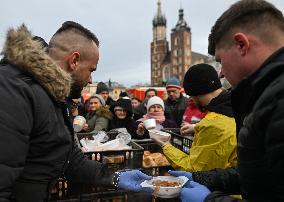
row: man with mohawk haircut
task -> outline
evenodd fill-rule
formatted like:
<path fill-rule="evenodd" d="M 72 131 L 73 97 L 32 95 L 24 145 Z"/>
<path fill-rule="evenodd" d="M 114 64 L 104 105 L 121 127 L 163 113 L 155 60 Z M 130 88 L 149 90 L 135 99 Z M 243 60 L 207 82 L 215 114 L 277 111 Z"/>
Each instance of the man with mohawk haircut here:
<path fill-rule="evenodd" d="M 91 73 L 96 70 L 99 58 L 99 41 L 95 35 L 78 23 L 67 21 L 62 26 L 53 36 L 47 49 L 42 41 L 32 37 L 30 31 L 23 25 L 16 30 L 11 28 L 7 34 L 7 39 L 3 50 L 4 58 L 0 64 L 0 143 L 0 201 L 35 202 L 48 201 L 50 191 L 59 177 L 65 177 L 68 181 L 102 186 L 109 185 L 134 191 L 142 191 L 140 183 L 146 179 L 152 178 L 136 170 L 115 173 L 108 169 L 105 165 L 95 161 L 88 160 L 74 143 L 74 133 L 67 104 L 68 100 L 79 98 L 83 87 L 92 82 Z"/>

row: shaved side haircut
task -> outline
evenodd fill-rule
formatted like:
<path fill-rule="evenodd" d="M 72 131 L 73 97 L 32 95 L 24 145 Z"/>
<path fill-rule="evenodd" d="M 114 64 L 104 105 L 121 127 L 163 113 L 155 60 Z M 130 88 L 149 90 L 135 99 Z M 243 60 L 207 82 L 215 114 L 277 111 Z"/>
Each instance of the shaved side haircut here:
<path fill-rule="evenodd" d="M 49 54 L 55 59 L 60 59 L 64 57 L 66 55 L 73 51 L 80 51 L 82 58 L 86 58 L 90 57 L 89 48 L 94 42 L 98 48 L 99 46 L 99 41 L 95 34 L 94 34 L 89 30 L 78 23 L 71 21 L 67 21 L 62 24 L 62 25 L 56 32 L 51 39 L 49 45 L 48 50 L 49 48 Z"/>

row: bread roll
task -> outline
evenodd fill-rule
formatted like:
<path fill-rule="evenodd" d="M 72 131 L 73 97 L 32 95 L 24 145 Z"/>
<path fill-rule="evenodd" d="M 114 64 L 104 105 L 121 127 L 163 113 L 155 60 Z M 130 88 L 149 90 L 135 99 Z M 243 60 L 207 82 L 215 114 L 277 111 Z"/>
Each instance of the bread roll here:
<path fill-rule="evenodd" d="M 160 153 L 151 153 L 150 155 L 154 160 L 154 162 L 156 158 L 161 158 L 163 155 Z"/>
<path fill-rule="evenodd" d="M 151 156 L 147 156 L 143 158 L 143 167 L 148 167 L 157 166 L 157 165 Z"/>
<path fill-rule="evenodd" d="M 169 163 L 167 159 L 166 160 L 165 156 L 163 156 L 155 158 L 155 163 L 159 166 L 164 166 L 169 165 Z"/>
<path fill-rule="evenodd" d="M 143 155 L 146 156 L 148 156 L 152 153 L 150 151 L 146 150 L 145 150 Z"/>

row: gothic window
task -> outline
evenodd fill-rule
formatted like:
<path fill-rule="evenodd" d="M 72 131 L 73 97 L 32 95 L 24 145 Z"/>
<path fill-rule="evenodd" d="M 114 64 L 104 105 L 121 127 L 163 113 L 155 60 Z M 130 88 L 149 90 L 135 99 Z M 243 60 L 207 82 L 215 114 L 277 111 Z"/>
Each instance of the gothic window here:
<path fill-rule="evenodd" d="M 186 55 L 189 56 L 190 56 L 190 49 L 188 47 L 186 50 Z"/>
<path fill-rule="evenodd" d="M 175 58 L 178 54 L 178 49 L 175 49 L 174 52 L 174 53 Z"/>
<path fill-rule="evenodd" d="M 182 55 L 182 51 L 179 47 L 179 49 L 177 49 L 177 55 Z"/>
<path fill-rule="evenodd" d="M 173 74 L 176 75 L 177 75 L 177 68 L 175 67 L 173 67 Z"/>
<path fill-rule="evenodd" d="M 180 44 L 180 38 L 179 37 L 175 37 L 174 42 L 174 43 L 176 46 Z"/>
<path fill-rule="evenodd" d="M 162 78 L 163 76 L 163 81 L 167 81 L 170 77 L 170 70 L 169 66 L 165 66 L 163 69 Z"/>
<path fill-rule="evenodd" d="M 180 73 L 182 73 L 182 65 L 180 65 L 178 66 L 179 72 Z"/>
<path fill-rule="evenodd" d="M 187 45 L 190 45 L 190 38 L 188 36 L 186 39 Z"/>

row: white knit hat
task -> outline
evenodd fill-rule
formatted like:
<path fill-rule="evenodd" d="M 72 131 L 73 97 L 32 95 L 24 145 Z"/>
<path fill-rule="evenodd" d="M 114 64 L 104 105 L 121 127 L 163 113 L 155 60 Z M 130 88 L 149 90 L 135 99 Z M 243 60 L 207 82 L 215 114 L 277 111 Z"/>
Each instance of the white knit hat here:
<path fill-rule="evenodd" d="M 149 108 L 152 106 L 157 104 L 162 106 L 163 110 L 164 108 L 164 102 L 161 98 L 157 96 L 154 96 L 150 98 L 147 103 L 147 111 L 149 111 Z"/>

